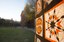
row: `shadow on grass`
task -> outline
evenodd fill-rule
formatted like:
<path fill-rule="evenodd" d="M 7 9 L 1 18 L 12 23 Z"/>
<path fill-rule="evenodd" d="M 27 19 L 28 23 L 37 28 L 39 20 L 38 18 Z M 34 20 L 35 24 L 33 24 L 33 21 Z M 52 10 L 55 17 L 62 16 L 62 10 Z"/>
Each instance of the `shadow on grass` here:
<path fill-rule="evenodd" d="M 0 28 L 0 42 L 34 42 L 34 32 L 32 31 L 20 28 L 16 28 L 12 27 L 13 28 L 9 27 L 2 27 L 4 28 Z"/>

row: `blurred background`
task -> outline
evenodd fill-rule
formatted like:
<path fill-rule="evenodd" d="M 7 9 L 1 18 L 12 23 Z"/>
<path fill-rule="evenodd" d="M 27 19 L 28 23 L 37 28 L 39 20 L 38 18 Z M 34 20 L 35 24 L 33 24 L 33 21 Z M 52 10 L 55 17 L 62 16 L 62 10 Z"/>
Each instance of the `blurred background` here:
<path fill-rule="evenodd" d="M 34 42 L 34 33 L 35 27 L 34 29 L 35 25 L 35 6 L 36 0 L 0 0 L 0 42 Z"/>

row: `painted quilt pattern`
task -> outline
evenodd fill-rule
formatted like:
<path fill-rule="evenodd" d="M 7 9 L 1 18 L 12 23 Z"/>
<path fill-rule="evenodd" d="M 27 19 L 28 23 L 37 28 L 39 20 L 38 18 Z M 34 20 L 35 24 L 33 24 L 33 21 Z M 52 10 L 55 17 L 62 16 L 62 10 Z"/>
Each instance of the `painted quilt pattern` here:
<path fill-rule="evenodd" d="M 37 18 L 36 19 L 36 34 L 42 37 L 43 37 L 42 33 L 43 35 L 43 17 L 41 16 Z M 38 37 L 36 40 L 37 42 L 41 42 L 41 41 Z"/>
<path fill-rule="evenodd" d="M 47 17 L 47 18 L 45 18 L 45 35 L 48 38 L 52 39 L 53 40 L 57 42 L 64 42 L 64 12 L 63 11 L 64 11 L 64 8 L 63 8 L 64 4 L 60 5 L 59 7 L 53 10 L 53 11 L 46 14 L 45 17 Z M 60 8 L 61 6 L 62 8 Z M 61 11 L 61 9 L 63 10 Z M 58 11 L 56 12 L 56 11 Z M 57 9 L 58 9 L 58 10 Z M 61 12 L 61 13 L 60 13 Z"/>
<path fill-rule="evenodd" d="M 41 36 L 42 36 L 43 26 L 43 21 L 42 16 L 41 16 L 37 18 L 36 21 L 36 33 Z"/>

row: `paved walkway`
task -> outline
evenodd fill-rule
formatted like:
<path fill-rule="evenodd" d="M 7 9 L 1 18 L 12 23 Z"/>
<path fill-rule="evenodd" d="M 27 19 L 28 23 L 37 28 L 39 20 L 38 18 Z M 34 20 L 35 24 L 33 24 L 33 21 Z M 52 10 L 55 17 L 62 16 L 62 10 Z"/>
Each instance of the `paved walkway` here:
<path fill-rule="evenodd" d="M 30 28 L 26 27 L 16 27 L 18 28 L 22 28 L 28 30 L 35 32 L 35 29 Z"/>
<path fill-rule="evenodd" d="M 34 33 L 35 31 L 35 29 L 24 27 L 24 29 L 33 31 Z"/>

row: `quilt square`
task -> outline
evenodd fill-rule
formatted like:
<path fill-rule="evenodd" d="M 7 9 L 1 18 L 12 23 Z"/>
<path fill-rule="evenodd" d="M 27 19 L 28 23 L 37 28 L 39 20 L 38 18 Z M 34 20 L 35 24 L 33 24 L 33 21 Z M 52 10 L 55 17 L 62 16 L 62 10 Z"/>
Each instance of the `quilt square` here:
<path fill-rule="evenodd" d="M 41 35 L 39 36 L 43 36 L 43 17 L 41 16 L 37 18 L 36 18 L 35 22 L 36 20 L 35 26 L 36 24 L 36 34 Z"/>
<path fill-rule="evenodd" d="M 45 38 L 54 42 L 64 42 L 64 3 L 62 4 L 50 11 L 46 13 L 45 12 L 44 18 L 45 16 Z"/>
<path fill-rule="evenodd" d="M 43 16 L 39 16 L 41 17 L 36 18 L 35 22 L 37 23 L 35 23 L 36 27 L 36 34 L 40 36 L 41 37 L 43 37 Z M 41 42 L 40 37 L 39 39 L 36 35 L 36 40 L 37 42 Z"/>

